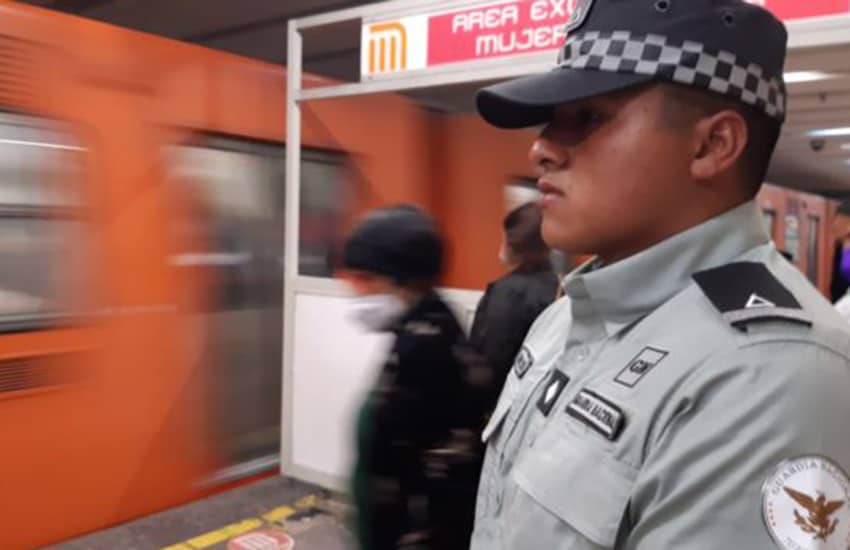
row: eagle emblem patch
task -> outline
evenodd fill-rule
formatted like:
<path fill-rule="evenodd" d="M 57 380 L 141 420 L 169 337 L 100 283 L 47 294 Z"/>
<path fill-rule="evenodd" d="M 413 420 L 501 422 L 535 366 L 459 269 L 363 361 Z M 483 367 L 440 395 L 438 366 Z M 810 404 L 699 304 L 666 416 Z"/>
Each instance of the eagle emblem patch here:
<path fill-rule="evenodd" d="M 816 456 L 807 456 L 781 463 L 768 478 L 763 487 L 763 500 L 762 511 L 765 524 L 770 535 L 782 550 L 814 549 L 821 550 L 846 550 L 850 545 L 850 477 L 837 465 L 827 458 Z"/>

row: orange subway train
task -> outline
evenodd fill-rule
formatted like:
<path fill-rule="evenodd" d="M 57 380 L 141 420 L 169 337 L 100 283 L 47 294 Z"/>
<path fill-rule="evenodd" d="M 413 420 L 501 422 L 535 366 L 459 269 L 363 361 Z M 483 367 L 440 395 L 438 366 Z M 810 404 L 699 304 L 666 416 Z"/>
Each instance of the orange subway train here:
<path fill-rule="evenodd" d="M 0 6 L 0 357 L 0 549 L 35 548 L 199 498 L 242 478 L 276 468 L 280 440 L 283 261 L 285 68 L 6 1 Z M 305 276 L 331 277 L 339 238 L 357 214 L 382 203 L 413 202 L 433 211 L 451 244 L 445 286 L 478 290 L 500 273 L 497 255 L 507 187 L 529 179 L 526 133 L 492 131 L 472 115 L 428 112 L 402 96 L 385 95 L 305 105 L 299 272 Z M 798 247 L 797 259 L 824 291 L 828 290 L 835 205 L 817 197 L 791 210 L 789 191 L 769 189 L 764 208 L 775 213 L 774 235 Z M 796 211 L 801 220 L 794 232 L 784 228 Z"/>

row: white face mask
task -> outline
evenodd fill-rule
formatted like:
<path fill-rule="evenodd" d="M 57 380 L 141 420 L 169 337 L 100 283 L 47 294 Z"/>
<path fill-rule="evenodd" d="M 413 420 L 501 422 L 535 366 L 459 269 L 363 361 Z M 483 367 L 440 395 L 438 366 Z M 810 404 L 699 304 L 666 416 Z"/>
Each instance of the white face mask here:
<path fill-rule="evenodd" d="M 400 298 L 391 294 L 371 294 L 373 295 L 358 296 L 351 299 L 351 315 L 367 329 L 373 332 L 381 332 L 386 330 L 405 313 L 407 306 Z"/>

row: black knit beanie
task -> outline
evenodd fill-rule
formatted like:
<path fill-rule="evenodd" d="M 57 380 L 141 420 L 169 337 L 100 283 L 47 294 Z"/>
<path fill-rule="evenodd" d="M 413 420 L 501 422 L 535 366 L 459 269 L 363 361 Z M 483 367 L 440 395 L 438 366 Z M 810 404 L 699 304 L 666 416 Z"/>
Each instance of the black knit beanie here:
<path fill-rule="evenodd" d="M 345 268 L 359 270 L 389 277 L 399 284 L 404 284 L 412 282 L 436 281 L 441 273 L 443 260 L 443 246 L 441 237 L 435 223 L 429 215 L 416 207 L 407 205 L 372 210 L 357 226 L 352 232 L 345 243 L 343 253 L 343 264 Z"/>

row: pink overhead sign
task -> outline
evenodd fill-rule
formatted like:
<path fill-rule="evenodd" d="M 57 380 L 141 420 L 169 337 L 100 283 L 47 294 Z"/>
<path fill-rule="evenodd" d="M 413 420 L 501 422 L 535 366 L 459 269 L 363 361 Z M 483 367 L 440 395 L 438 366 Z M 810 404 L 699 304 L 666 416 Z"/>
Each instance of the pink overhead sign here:
<path fill-rule="evenodd" d="M 428 65 L 432 66 L 455 62 L 514 55 L 557 49 L 563 44 L 565 38 L 564 29 L 574 3 L 567 0 L 520 0 L 515 2 L 431 16 L 428 27 Z"/>
<path fill-rule="evenodd" d="M 791 20 L 814 17 L 844 14 L 850 13 L 850 0 L 747 0 L 752 3 L 764 6 L 771 11 L 779 18 L 786 21 Z"/>
<path fill-rule="evenodd" d="M 564 27 L 579 0 L 504 0 L 487 3 L 470 8 L 455 9 L 436 13 L 411 15 L 394 20 L 370 22 L 363 25 L 361 73 L 365 78 L 447 66 L 456 63 L 515 56 L 532 53 L 558 50 L 565 40 Z M 768 9 L 785 21 L 850 13 L 850 0 L 747 0 Z"/>

